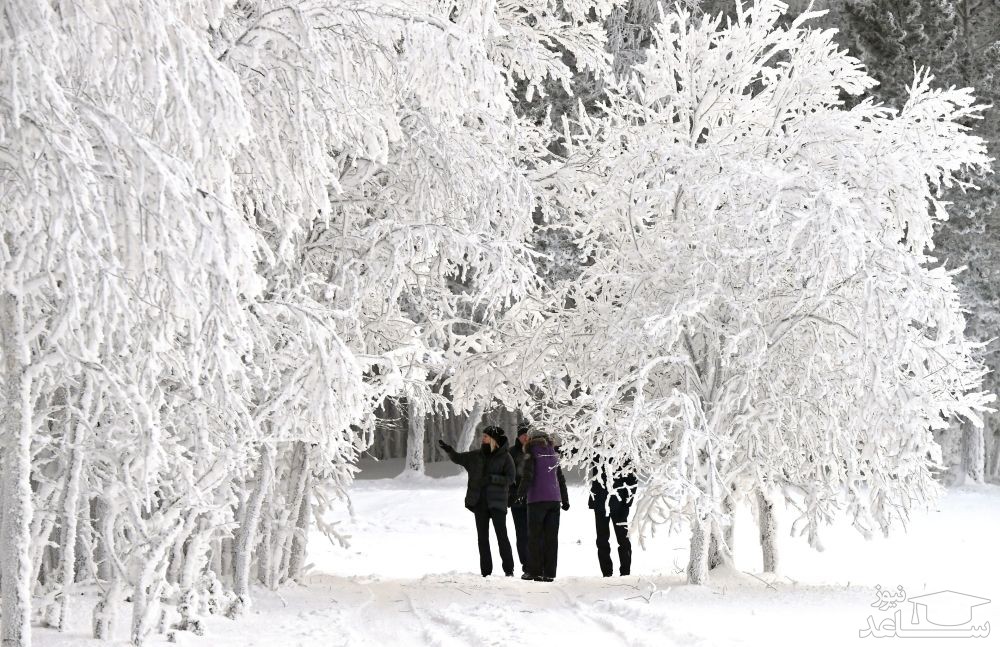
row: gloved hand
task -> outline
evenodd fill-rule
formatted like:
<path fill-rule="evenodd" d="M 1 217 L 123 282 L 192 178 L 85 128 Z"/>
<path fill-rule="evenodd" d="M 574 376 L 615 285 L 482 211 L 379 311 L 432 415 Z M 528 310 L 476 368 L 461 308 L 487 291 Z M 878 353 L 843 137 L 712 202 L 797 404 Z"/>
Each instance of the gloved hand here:
<path fill-rule="evenodd" d="M 442 440 L 437 441 L 440 448 L 444 451 L 449 453 L 454 451 L 453 448 L 442 439 Z"/>
<path fill-rule="evenodd" d="M 570 505 L 568 501 L 563 501 L 561 506 L 563 511 L 567 511 L 570 509 Z"/>

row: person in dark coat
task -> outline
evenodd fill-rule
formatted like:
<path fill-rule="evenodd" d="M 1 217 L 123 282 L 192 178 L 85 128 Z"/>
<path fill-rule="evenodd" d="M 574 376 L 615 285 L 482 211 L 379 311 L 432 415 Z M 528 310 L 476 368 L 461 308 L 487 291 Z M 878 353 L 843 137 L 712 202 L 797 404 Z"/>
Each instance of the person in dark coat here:
<path fill-rule="evenodd" d="M 568 495 L 565 480 L 559 464 L 559 456 L 550 438 L 544 433 L 534 432 L 530 437 L 524 459 L 524 466 L 518 493 L 526 498 L 528 534 L 526 571 L 521 579 L 551 582 L 556 576 L 560 511 L 569 509 Z"/>
<path fill-rule="evenodd" d="M 519 496 L 518 491 L 523 473 L 525 452 L 529 437 L 529 427 L 526 423 L 518 427 L 516 439 L 510 453 L 515 465 L 516 478 L 510 489 L 509 503 L 511 514 L 514 524 L 516 539 L 516 550 L 523 574 L 527 561 L 527 540 L 528 536 L 527 523 L 527 505 L 524 497 Z"/>
<path fill-rule="evenodd" d="M 606 470 L 599 467 L 595 460 L 591 467 L 591 478 L 589 507 L 594 510 L 597 537 L 596 541 L 599 564 L 603 577 L 613 576 L 613 564 L 611 556 L 609 524 L 614 530 L 617 542 L 621 576 L 626 576 L 630 574 L 632 550 L 627 527 L 629 513 L 638 481 L 634 471 L 627 469 L 615 474 L 609 480 Z M 610 493 L 606 486 L 610 480 L 612 488 Z"/>
<path fill-rule="evenodd" d="M 507 439 L 503 430 L 492 425 L 484 430 L 480 449 L 466 452 L 458 452 L 442 440 L 438 443 L 452 461 L 466 469 L 469 477 L 464 505 L 475 514 L 481 573 L 484 577 L 491 575 L 493 567 L 489 538 L 489 526 L 492 522 L 498 545 L 503 570 L 506 576 L 513 576 L 514 563 L 506 525 L 506 515 L 510 486 L 516 478 L 515 467 L 507 446 Z"/>

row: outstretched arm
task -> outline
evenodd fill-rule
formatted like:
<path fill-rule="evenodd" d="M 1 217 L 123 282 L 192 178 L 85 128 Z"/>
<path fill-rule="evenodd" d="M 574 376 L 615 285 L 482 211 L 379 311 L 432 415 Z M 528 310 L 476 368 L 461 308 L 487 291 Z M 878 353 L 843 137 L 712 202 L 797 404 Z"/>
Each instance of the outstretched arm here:
<path fill-rule="evenodd" d="M 474 452 L 457 452 L 453 447 L 441 440 L 438 443 L 441 449 L 445 452 L 451 461 L 467 469 L 469 464 L 470 458 Z"/>

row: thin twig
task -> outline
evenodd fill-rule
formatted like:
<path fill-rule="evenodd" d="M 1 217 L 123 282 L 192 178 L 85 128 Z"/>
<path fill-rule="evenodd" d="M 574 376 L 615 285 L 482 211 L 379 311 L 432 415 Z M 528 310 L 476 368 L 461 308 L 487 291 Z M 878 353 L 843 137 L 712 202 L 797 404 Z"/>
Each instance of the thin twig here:
<path fill-rule="evenodd" d="M 776 587 L 772 583 L 768 582 L 762 578 L 753 573 L 742 571 L 746 574 L 751 576 L 763 583 L 771 590 L 777 591 Z"/>

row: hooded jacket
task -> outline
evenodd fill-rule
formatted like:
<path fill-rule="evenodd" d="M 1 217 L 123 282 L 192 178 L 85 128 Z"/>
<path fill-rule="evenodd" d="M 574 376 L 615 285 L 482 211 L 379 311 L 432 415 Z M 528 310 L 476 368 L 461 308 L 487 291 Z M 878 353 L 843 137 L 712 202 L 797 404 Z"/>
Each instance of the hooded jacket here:
<path fill-rule="evenodd" d="M 528 504 L 543 502 L 559 502 L 568 503 L 568 495 L 564 476 L 559 465 L 559 457 L 547 434 L 538 434 L 531 437 L 526 449 L 523 472 L 518 492 L 520 496 L 525 497 Z"/>

